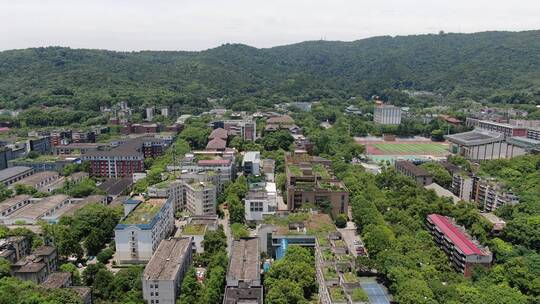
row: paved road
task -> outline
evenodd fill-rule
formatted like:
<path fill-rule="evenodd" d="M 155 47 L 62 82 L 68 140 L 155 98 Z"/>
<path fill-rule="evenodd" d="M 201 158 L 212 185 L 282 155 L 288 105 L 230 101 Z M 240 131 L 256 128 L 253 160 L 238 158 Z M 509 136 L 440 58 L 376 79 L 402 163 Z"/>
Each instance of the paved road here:
<path fill-rule="evenodd" d="M 358 255 L 355 249 L 354 241 L 360 241 L 360 237 L 357 235 L 356 230 L 355 224 L 352 222 L 347 222 L 347 227 L 338 229 L 342 236 L 349 249 L 349 252 L 355 257 Z"/>
<path fill-rule="evenodd" d="M 224 212 L 224 216 L 223 219 L 219 219 L 219 224 L 221 224 L 227 237 L 227 249 L 228 255 L 229 257 L 231 253 L 232 241 L 232 236 L 229 223 L 229 213 L 228 209 L 224 209 L 223 212 Z"/>

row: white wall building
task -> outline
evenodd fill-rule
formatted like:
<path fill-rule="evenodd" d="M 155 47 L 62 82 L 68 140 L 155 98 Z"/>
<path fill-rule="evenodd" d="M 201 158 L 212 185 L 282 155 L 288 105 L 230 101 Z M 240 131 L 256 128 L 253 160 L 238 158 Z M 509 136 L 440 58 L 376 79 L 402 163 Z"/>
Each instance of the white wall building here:
<path fill-rule="evenodd" d="M 275 214 L 277 207 L 277 198 L 276 183 L 266 183 L 263 188 L 253 189 L 249 191 L 244 199 L 245 213 L 246 221 L 262 221 L 264 216 L 264 215 L 268 215 Z"/>
<path fill-rule="evenodd" d="M 204 181 L 193 181 L 193 182 L 185 184 L 186 210 L 192 215 L 211 215 L 216 214 L 216 187 L 213 183 Z"/>
<path fill-rule="evenodd" d="M 246 152 L 242 161 L 242 165 L 243 169 L 246 174 L 259 175 L 260 175 L 260 166 L 261 162 L 260 157 L 260 152 L 258 151 L 248 151 L 250 152 Z"/>
<path fill-rule="evenodd" d="M 115 229 L 116 258 L 118 264 L 141 263 L 149 261 L 161 241 L 170 235 L 174 227 L 173 201 L 170 197 L 166 199 L 150 199 L 143 202 L 139 200 L 129 199 L 124 203 L 124 217 Z"/>
<path fill-rule="evenodd" d="M 148 195 L 151 197 L 159 197 L 166 198 L 170 197 L 173 201 L 174 213 L 181 211 L 185 208 L 184 191 L 184 183 L 180 180 L 174 180 L 170 181 L 165 181 L 161 183 L 148 187 Z"/>
<path fill-rule="evenodd" d="M 401 122 L 401 108 L 390 105 L 377 105 L 374 110 L 374 122 L 378 124 L 389 125 L 399 125 Z"/>

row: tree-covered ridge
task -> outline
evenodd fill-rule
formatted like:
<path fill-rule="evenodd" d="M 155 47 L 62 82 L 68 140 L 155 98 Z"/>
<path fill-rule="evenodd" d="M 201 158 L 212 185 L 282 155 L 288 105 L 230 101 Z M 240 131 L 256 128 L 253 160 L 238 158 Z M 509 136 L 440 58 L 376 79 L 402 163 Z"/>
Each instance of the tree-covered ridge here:
<path fill-rule="evenodd" d="M 480 98 L 493 97 L 495 101 L 520 102 L 534 102 L 538 96 L 540 56 L 540 31 L 522 32 L 487 32 L 472 34 L 451 34 L 369 38 L 352 42 L 314 41 L 265 49 L 260 49 L 238 44 L 229 44 L 201 52 L 118 52 L 55 47 L 18 50 L 0 52 L 0 102 L 2 106 L 23 107 L 34 105 L 68 105 L 80 110 L 90 109 L 97 110 L 100 105 L 126 100 L 136 104 L 153 103 L 177 106 L 185 110 L 201 111 L 207 104 L 206 97 L 227 97 L 233 100 L 252 98 L 259 102 L 274 103 L 286 100 L 311 100 L 327 97 L 370 96 L 388 88 L 428 90 L 452 94 L 457 97 L 470 96 Z"/>

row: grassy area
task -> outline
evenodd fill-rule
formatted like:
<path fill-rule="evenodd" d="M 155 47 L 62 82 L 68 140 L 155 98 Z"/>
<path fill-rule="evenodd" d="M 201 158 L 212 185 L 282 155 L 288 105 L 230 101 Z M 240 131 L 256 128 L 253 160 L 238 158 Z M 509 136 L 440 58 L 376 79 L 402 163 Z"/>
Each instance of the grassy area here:
<path fill-rule="evenodd" d="M 30 163 L 45 162 L 54 162 L 60 159 L 58 158 L 60 157 L 49 155 L 39 155 L 39 156 L 35 158 L 31 158 L 27 157 L 25 158 L 21 158 L 13 159 L 12 162 L 21 162 L 21 161 Z"/>
<path fill-rule="evenodd" d="M 346 297 L 344 292 L 342 288 L 340 287 L 330 287 L 328 288 L 332 301 L 337 301 L 344 302 L 346 301 Z"/>
<path fill-rule="evenodd" d="M 322 253 L 324 260 L 328 261 L 332 261 L 334 259 L 334 255 L 331 251 L 330 249 L 325 249 Z"/>
<path fill-rule="evenodd" d="M 331 176 L 328 171 L 323 165 L 319 164 L 314 164 L 312 168 L 313 168 L 313 172 L 322 177 L 323 178 L 327 179 L 331 178 Z"/>
<path fill-rule="evenodd" d="M 290 165 L 289 167 L 288 165 L 289 170 L 293 176 L 303 176 L 303 173 L 299 166 L 294 165 Z"/>
<path fill-rule="evenodd" d="M 443 154 L 447 152 L 447 148 L 445 145 L 438 143 L 377 143 L 372 145 L 382 152 L 390 154 L 394 153 L 401 154 Z"/>
<path fill-rule="evenodd" d="M 338 278 L 338 275 L 334 267 L 330 266 L 326 266 L 323 273 L 325 278 L 329 280 L 336 279 Z"/>
<path fill-rule="evenodd" d="M 235 240 L 237 240 L 243 237 L 249 237 L 249 232 L 246 227 L 242 224 L 238 223 L 235 223 L 231 225 L 231 231 L 233 236 Z"/>
<path fill-rule="evenodd" d="M 183 235 L 202 235 L 204 234 L 206 229 L 206 225 L 200 224 L 190 224 L 185 226 L 182 232 Z"/>
<path fill-rule="evenodd" d="M 159 211 L 163 205 L 164 201 L 160 200 L 161 201 L 149 201 L 141 203 L 122 221 L 122 224 L 146 224 L 150 222 Z"/>
<path fill-rule="evenodd" d="M 337 240 L 335 241 L 334 242 L 335 246 L 338 247 L 347 247 L 347 246 L 343 240 Z"/>
<path fill-rule="evenodd" d="M 361 288 L 357 288 L 353 290 L 351 294 L 351 298 L 353 302 L 367 302 L 369 301 L 367 293 L 362 289 Z"/>
<path fill-rule="evenodd" d="M 308 213 L 298 212 L 300 213 L 294 213 L 288 214 L 290 215 L 286 217 L 270 216 L 265 217 L 264 222 L 266 224 L 271 224 L 279 226 L 288 226 L 289 223 L 302 222 L 309 220 L 310 216 Z"/>
<path fill-rule="evenodd" d="M 357 275 L 351 272 L 346 272 L 348 273 L 344 273 L 344 280 L 349 283 L 354 283 L 358 282 L 358 278 Z"/>
<path fill-rule="evenodd" d="M 325 236 L 321 235 L 322 236 L 317 236 L 317 239 L 320 246 L 327 246 L 328 244 L 328 240 Z"/>

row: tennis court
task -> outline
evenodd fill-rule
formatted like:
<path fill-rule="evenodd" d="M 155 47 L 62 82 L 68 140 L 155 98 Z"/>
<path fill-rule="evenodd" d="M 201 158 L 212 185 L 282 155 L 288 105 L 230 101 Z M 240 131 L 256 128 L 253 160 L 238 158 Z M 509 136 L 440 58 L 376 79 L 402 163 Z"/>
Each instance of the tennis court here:
<path fill-rule="evenodd" d="M 372 304 L 390 304 L 390 300 L 388 295 L 384 287 L 378 283 L 374 281 L 367 281 L 365 282 L 361 282 L 361 286 L 367 294 L 368 296 L 369 302 Z"/>

